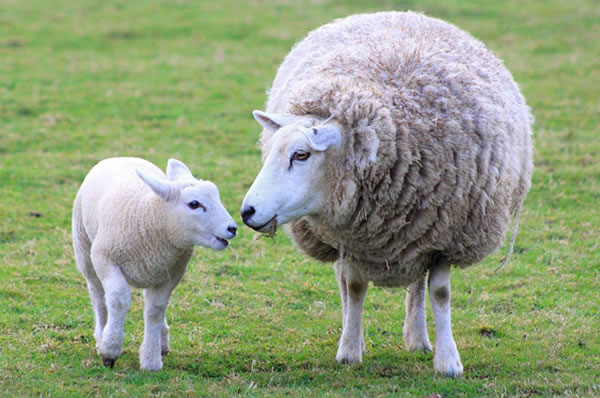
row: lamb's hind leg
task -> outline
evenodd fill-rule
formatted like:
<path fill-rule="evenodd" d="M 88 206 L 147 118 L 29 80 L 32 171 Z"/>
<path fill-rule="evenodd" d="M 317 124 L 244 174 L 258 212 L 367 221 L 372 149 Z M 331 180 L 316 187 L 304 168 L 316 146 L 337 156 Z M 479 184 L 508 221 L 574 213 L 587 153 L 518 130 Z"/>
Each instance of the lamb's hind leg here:
<path fill-rule="evenodd" d="M 408 286 L 405 304 L 406 310 L 405 317 L 405 321 L 403 329 L 403 335 L 405 346 L 408 351 L 431 351 L 432 347 L 429 338 L 426 326 L 426 312 L 425 308 L 426 298 L 426 275 L 419 279 Z"/>
<path fill-rule="evenodd" d="M 368 284 L 362 277 L 347 264 L 337 264 L 341 269 L 341 274 L 336 267 L 336 277 L 339 273 L 338 281 L 341 294 L 346 293 L 346 302 L 343 319 L 343 328 L 336 358 L 337 362 L 350 363 L 361 362 L 365 347 L 362 324 L 362 317 L 363 305 L 367 290 Z M 344 308 L 344 300 L 342 297 L 342 304 Z"/>
<path fill-rule="evenodd" d="M 436 371 L 443 374 L 448 377 L 460 377 L 463 372 L 463 368 L 452 333 L 451 324 L 450 295 L 450 265 L 436 265 L 429 270 L 429 292 L 435 319 L 436 337 L 434 360 L 434 367 Z"/>
<path fill-rule="evenodd" d="M 83 237 L 77 231 L 73 233 L 74 249 L 77 266 L 80 271 L 85 277 L 90 295 L 94 313 L 95 330 L 94 335 L 96 343 L 96 350 L 98 350 L 102 339 L 102 332 L 107 320 L 107 311 L 105 303 L 105 294 L 101 282 L 95 272 L 90 257 L 90 245 L 87 239 Z"/>
<path fill-rule="evenodd" d="M 131 303 L 131 295 L 129 286 L 120 268 L 109 263 L 105 263 L 98 267 L 98 275 L 104 289 L 107 309 L 107 321 L 102 333 L 102 339 L 99 348 L 99 353 L 103 359 L 104 366 L 113 367 L 116 360 L 123 350 L 124 330 L 124 322 Z"/>

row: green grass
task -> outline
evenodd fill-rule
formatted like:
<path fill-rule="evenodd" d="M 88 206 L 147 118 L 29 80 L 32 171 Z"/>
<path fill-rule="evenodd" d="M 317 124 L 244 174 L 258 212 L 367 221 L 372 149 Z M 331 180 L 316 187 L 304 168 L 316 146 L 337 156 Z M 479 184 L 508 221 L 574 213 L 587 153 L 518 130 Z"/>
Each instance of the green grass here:
<path fill-rule="evenodd" d="M 272 396 L 429 396 L 600 396 L 600 139 L 600 10 L 596 0 L 475 2 L 466 0 L 374 1 L 200 1 L 0 0 L 0 396 L 225 396 L 229 395 Z M 185 161 L 197 176 L 216 182 L 225 204 L 240 225 L 238 206 L 261 165 L 257 142 L 259 130 L 250 112 L 261 107 L 278 66 L 293 44 L 312 29 L 333 19 L 356 12 L 413 9 L 453 22 L 484 41 L 510 68 L 535 114 L 536 169 L 531 191 L 525 203 L 515 255 L 506 267 L 494 273 L 502 250 L 475 267 L 453 273 L 453 325 L 466 376 L 459 380 L 449 380 L 434 374 L 431 355 L 406 353 L 402 341 L 404 291 L 373 288 L 368 292 L 364 322 L 368 351 L 361 365 L 339 366 L 334 360 L 342 316 L 333 270 L 299 254 L 283 233 L 272 239 L 256 239 L 252 231 L 243 227 L 229 250 L 219 253 L 197 248 L 184 281 L 174 292 L 169 310 L 172 349 L 160 374 L 139 372 L 137 354 L 143 331 L 141 293 L 136 291 L 126 326 L 126 349 L 113 370 L 103 367 L 94 350 L 92 310 L 83 278 L 75 268 L 70 238 L 71 202 L 85 174 L 98 160 L 112 156 L 141 156 L 163 167 L 170 156 Z"/>

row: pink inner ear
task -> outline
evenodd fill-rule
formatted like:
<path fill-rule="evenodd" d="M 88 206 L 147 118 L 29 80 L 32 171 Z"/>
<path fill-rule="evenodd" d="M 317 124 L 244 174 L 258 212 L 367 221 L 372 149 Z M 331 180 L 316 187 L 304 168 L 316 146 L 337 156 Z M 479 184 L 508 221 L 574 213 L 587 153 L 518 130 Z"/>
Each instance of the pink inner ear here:
<path fill-rule="evenodd" d="M 272 129 L 277 130 L 281 127 L 281 126 L 269 118 L 263 116 L 259 116 L 259 117 L 265 124 L 269 125 Z"/>

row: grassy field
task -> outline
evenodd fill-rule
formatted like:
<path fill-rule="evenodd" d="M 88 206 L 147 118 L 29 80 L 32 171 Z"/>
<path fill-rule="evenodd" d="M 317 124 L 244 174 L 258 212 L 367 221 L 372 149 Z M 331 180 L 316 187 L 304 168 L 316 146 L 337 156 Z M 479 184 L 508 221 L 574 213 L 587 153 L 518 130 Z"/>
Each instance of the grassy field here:
<path fill-rule="evenodd" d="M 572 0 L 475 2 L 470 0 L 372 1 L 200 1 L 0 0 L 0 395 L 5 396 L 321 396 L 574 396 L 600 396 L 600 139 L 600 7 L 596 0 Z M 219 253 L 197 248 L 185 279 L 174 292 L 169 311 L 172 349 L 160 374 L 139 372 L 137 353 L 143 332 L 141 291 L 136 291 L 126 326 L 126 350 L 113 369 L 105 368 L 94 351 L 92 311 L 85 283 L 75 266 L 70 237 L 71 204 L 78 187 L 88 170 L 100 159 L 113 156 L 141 156 L 163 167 L 171 156 L 185 161 L 196 175 L 218 184 L 224 203 L 241 227 L 238 206 L 261 165 L 256 142 L 260 131 L 250 112 L 262 108 L 276 69 L 292 45 L 312 29 L 331 20 L 356 12 L 414 9 L 453 22 L 485 42 L 511 69 L 535 115 L 536 169 L 523 214 L 515 253 L 507 267 L 495 272 L 502 250 L 476 267 L 453 273 L 453 326 L 466 377 L 452 381 L 434 374 L 431 354 L 407 354 L 402 343 L 404 290 L 370 289 L 365 306 L 366 357 L 361 365 L 343 366 L 334 362 L 342 315 L 335 279 L 330 266 L 317 263 L 299 254 L 283 233 L 272 239 L 258 239 L 249 228 L 241 228 L 230 249 Z"/>

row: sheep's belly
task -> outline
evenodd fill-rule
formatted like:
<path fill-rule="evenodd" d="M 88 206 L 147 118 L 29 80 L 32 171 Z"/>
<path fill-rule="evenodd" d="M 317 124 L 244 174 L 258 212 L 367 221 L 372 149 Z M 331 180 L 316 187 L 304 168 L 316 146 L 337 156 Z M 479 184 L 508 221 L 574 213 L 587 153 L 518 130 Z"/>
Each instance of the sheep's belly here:
<path fill-rule="evenodd" d="M 426 268 L 421 264 L 416 264 L 414 263 L 409 266 L 383 264 L 379 265 L 375 264 L 358 264 L 354 263 L 353 265 L 360 273 L 363 278 L 372 282 L 375 286 L 386 287 L 406 287 L 426 274 Z"/>

